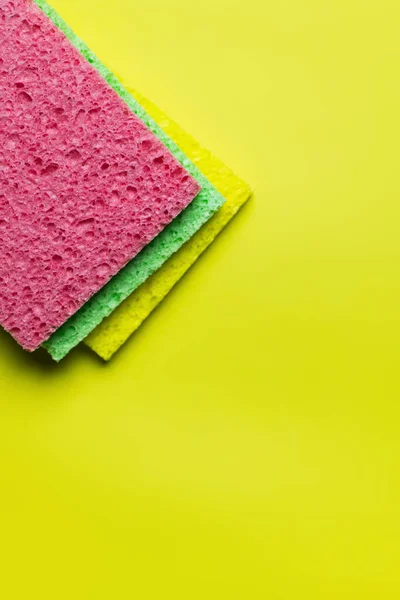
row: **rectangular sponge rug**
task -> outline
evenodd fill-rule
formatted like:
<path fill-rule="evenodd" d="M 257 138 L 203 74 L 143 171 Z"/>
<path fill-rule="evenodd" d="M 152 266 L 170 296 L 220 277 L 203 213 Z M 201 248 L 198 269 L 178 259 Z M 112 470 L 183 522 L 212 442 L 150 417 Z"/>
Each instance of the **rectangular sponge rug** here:
<path fill-rule="evenodd" d="M 135 90 L 131 92 L 153 118 L 193 161 L 204 174 L 226 198 L 226 202 L 216 214 L 175 254 L 155 273 L 135 291 L 85 339 L 85 344 L 105 360 L 109 360 L 168 293 L 190 267 L 249 198 L 251 194 L 250 187 L 178 125 L 153 104 Z"/>
<path fill-rule="evenodd" d="M 161 141 L 171 152 L 190 175 L 194 177 L 202 188 L 193 201 L 147 246 L 117 274 L 96 294 L 46 341 L 43 345 L 55 360 L 60 360 L 98 325 L 124 300 L 198 231 L 201 227 L 224 203 L 225 199 L 177 145 L 146 112 L 109 69 L 105 67 L 50 6 L 43 0 L 34 0 L 37 4 L 87 60 L 121 97 L 127 105 Z M 190 179 L 181 182 L 188 184 Z"/>
<path fill-rule="evenodd" d="M 92 65 L 84 59 L 64 35 L 31 0 L 0 0 L 0 270 L 0 323 L 26 349 L 32 351 L 42 343 L 185 208 L 199 192 L 200 186 L 163 144 L 129 108 Z"/>

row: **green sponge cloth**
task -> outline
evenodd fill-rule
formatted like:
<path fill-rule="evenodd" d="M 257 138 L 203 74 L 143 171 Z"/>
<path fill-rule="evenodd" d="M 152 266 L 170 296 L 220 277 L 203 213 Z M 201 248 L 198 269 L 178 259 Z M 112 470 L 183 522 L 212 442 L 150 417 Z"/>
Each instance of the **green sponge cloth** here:
<path fill-rule="evenodd" d="M 188 207 L 110 281 L 44 343 L 43 345 L 55 360 L 61 360 L 67 353 L 87 336 L 107 316 L 174 253 L 199 230 L 204 223 L 220 208 L 225 201 L 223 197 L 208 180 L 180 149 L 164 132 L 124 87 L 117 78 L 88 48 L 74 33 L 56 12 L 45 0 L 33 0 L 67 37 L 70 41 L 114 89 L 134 112 L 164 144 L 199 183 L 203 187 L 201 191 Z"/>

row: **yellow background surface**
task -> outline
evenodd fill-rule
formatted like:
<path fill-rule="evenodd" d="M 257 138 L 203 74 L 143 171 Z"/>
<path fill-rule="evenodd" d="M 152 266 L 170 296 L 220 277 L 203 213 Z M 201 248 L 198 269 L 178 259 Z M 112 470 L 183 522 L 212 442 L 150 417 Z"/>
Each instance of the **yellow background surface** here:
<path fill-rule="evenodd" d="M 6 600 L 21 599 L 255 599 L 398 599 L 400 592 L 398 561 L 400 532 L 399 435 L 400 252 L 399 231 L 400 46 L 398 36 L 400 9 L 397 1 L 326 0 L 270 1 L 201 0 L 198 4 L 178 0 L 143 2 L 114 0 L 112 13 L 105 0 L 53 0 L 53 5 L 100 57 L 157 104 L 254 187 L 256 195 L 168 297 L 108 365 L 82 346 L 58 366 L 44 358 L 24 354 L 4 332 L 0 336 L 0 596 Z"/>

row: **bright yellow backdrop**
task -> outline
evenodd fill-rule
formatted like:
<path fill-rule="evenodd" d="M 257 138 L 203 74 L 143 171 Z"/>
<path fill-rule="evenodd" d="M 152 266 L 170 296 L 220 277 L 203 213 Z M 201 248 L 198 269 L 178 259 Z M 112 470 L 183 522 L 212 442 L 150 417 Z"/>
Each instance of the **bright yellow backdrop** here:
<path fill-rule="evenodd" d="M 399 400 L 400 290 L 399 196 L 400 82 L 399 4 L 397 0 L 279 0 L 134 1 L 106 0 L 54 0 L 54 6 L 105 62 L 155 102 L 254 186 L 256 196 L 110 364 L 105 365 L 83 347 L 58 366 L 23 353 L 6 334 L 0 333 L 0 596 L 6 600 L 100 600 L 104 599 L 185 600 L 397 599 L 400 593 L 399 552 L 400 518 L 400 404 Z"/>

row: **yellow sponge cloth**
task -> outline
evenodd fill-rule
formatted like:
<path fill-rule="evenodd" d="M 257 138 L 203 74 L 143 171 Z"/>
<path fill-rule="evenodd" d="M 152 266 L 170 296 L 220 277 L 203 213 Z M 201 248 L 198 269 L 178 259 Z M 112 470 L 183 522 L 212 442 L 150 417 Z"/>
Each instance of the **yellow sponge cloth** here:
<path fill-rule="evenodd" d="M 226 199 L 225 203 L 213 217 L 155 273 L 138 288 L 108 317 L 85 339 L 85 343 L 103 359 L 109 360 L 161 301 L 230 220 L 251 195 L 251 188 L 232 172 L 229 168 L 216 158 L 152 103 L 135 90 L 129 90 L 135 98 L 150 115 L 177 144 Z"/>

